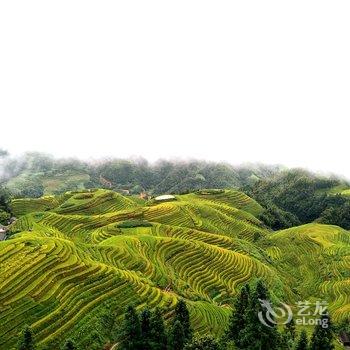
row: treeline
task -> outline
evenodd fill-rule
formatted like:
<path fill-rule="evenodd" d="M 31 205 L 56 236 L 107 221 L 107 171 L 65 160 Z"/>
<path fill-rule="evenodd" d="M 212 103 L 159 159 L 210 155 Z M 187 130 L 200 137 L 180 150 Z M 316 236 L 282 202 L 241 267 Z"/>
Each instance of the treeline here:
<path fill-rule="evenodd" d="M 174 311 L 174 316 L 168 327 L 166 325 L 160 309 L 156 308 L 153 312 L 147 308 L 138 313 L 134 306 L 131 305 L 127 307 L 123 322 L 115 337 L 115 343 L 107 345 L 103 349 L 113 348 L 120 350 L 193 350 L 198 349 L 219 350 L 219 343 L 213 338 L 208 336 L 206 337 L 193 336 L 193 331 L 190 322 L 190 316 L 185 302 L 181 299 L 177 304 Z M 37 350 L 35 343 L 33 334 L 30 328 L 26 326 L 21 332 L 18 344 L 18 350 Z M 75 350 L 79 349 L 72 340 L 68 340 L 59 348 L 63 350 Z"/>
<path fill-rule="evenodd" d="M 294 319 L 292 318 L 289 323 L 285 324 L 284 328 L 279 330 L 272 314 L 265 318 L 265 326 L 259 318 L 259 314 L 266 315 L 266 310 L 262 305 L 262 301 L 266 301 L 270 300 L 269 292 L 265 285 L 259 280 L 253 289 L 248 284 L 243 287 L 235 301 L 233 311 L 226 331 L 221 342 L 225 345 L 222 349 L 260 350 L 264 349 L 275 350 L 330 350 L 334 349 L 334 328 L 328 314 L 323 314 L 319 316 L 321 321 L 315 327 L 311 339 L 308 339 L 307 333 L 303 330 L 297 335 Z M 235 347 L 229 347 L 231 342 Z M 328 327 L 322 327 L 325 323 Z"/>
<path fill-rule="evenodd" d="M 106 188 L 125 193 L 138 194 L 144 191 L 154 195 L 168 193 L 178 194 L 208 188 L 239 188 L 258 201 L 265 209 L 260 218 L 268 227 L 277 230 L 311 222 L 317 220 L 323 223 L 338 225 L 346 229 L 350 229 L 350 196 L 329 194 L 330 190 L 339 185 L 349 185 L 337 178 L 329 178 L 315 175 L 303 170 L 287 170 L 283 171 L 277 166 L 269 166 L 255 165 L 236 167 L 228 164 L 199 161 L 193 161 L 183 162 L 162 160 L 152 164 L 143 159 L 131 160 L 113 159 L 94 162 L 86 162 L 75 159 L 57 159 L 41 153 L 29 153 L 21 157 L 12 158 L 5 152 L 0 153 L 0 183 L 13 197 L 39 197 L 45 194 L 58 194 L 71 190 L 76 190 L 84 188 Z M 0 201 L 0 220 L 6 216 L 7 211 Z"/>
<path fill-rule="evenodd" d="M 10 157 L 5 153 L 0 164 L 0 182 L 6 185 L 16 197 L 39 197 L 46 193 L 57 194 L 81 188 L 99 188 L 103 187 L 115 190 L 127 190 L 132 194 L 138 194 L 144 190 L 153 194 L 174 193 L 181 193 L 206 188 L 228 188 L 239 187 L 269 176 L 279 171 L 279 167 L 256 165 L 235 167 L 230 164 L 200 161 L 172 161 L 160 160 L 152 165 L 143 159 L 128 160 L 122 159 L 109 159 L 92 162 L 86 162 L 75 159 L 57 159 L 41 153 L 29 153 L 19 157 Z"/>
<path fill-rule="evenodd" d="M 159 308 L 152 312 L 147 309 L 138 314 L 132 306 L 128 307 L 122 329 L 121 336 L 117 349 L 126 350 L 229 350 L 237 349 L 246 350 L 260 350 L 264 349 L 275 350 L 334 350 L 334 328 L 328 314 L 319 315 L 321 321 L 315 327 L 310 340 L 304 330 L 297 334 L 294 318 L 281 329 L 279 329 L 271 314 L 265 326 L 259 318 L 259 313 L 266 314 L 266 310 L 260 301 L 270 299 L 269 291 L 260 279 L 252 288 L 248 283 L 242 288 L 234 303 L 232 312 L 227 325 L 222 325 L 225 331 L 221 337 L 217 338 L 210 335 L 202 336 L 193 334 L 188 311 L 184 301 L 179 301 L 175 309 L 175 314 L 167 328 Z"/>
<path fill-rule="evenodd" d="M 39 349 L 36 345 L 31 328 L 29 326 L 25 326 L 20 334 L 20 335 L 17 348 L 19 350 L 35 350 Z M 75 350 L 79 349 L 77 348 L 72 340 L 69 339 L 64 342 L 64 345 L 60 348 L 63 350 Z M 45 350 L 50 350 L 43 348 L 39 348 Z"/>
<path fill-rule="evenodd" d="M 343 181 L 336 178 L 328 178 L 315 175 L 304 170 L 290 170 L 276 174 L 270 178 L 261 179 L 254 183 L 249 184 L 244 187 L 244 191 L 250 196 L 258 201 L 266 210 L 262 213 L 260 217 L 265 224 L 275 230 L 286 228 L 315 221 L 316 220 L 323 223 L 338 225 L 346 229 L 350 229 L 350 197 L 344 196 L 340 194 L 332 194 L 331 189 L 337 186 L 346 185 Z"/>
<path fill-rule="evenodd" d="M 1 186 L 0 187 L 0 224 L 5 225 L 7 225 L 9 220 L 11 216 L 11 212 L 10 205 L 11 195 L 9 191 L 5 188 Z"/>
<path fill-rule="evenodd" d="M 139 315 L 133 306 L 129 306 L 126 311 L 124 323 L 122 327 L 120 341 L 118 345 L 118 349 L 123 350 L 142 350 L 146 349 L 153 350 L 160 350 L 171 349 L 175 350 L 190 349 L 187 345 L 192 344 L 193 332 L 190 323 L 190 318 L 188 309 L 184 301 L 180 300 L 176 305 L 173 320 L 168 330 L 166 327 L 159 307 L 153 312 L 147 309 L 143 310 Z"/>
<path fill-rule="evenodd" d="M 202 336 L 194 334 L 190 321 L 190 316 L 185 302 L 181 299 L 176 305 L 173 317 L 170 322 L 166 323 L 159 308 L 152 311 L 146 308 L 139 312 L 131 305 L 127 308 L 122 325 L 116 337 L 115 343 L 105 346 L 104 349 L 133 350 L 231 350 L 235 349 L 244 350 L 330 350 L 334 349 L 334 327 L 327 313 L 320 316 L 320 321 L 315 327 L 312 335 L 309 340 L 304 328 L 298 335 L 293 318 L 280 330 L 272 315 L 263 324 L 259 318 L 259 314 L 266 315 L 266 310 L 263 306 L 261 301 L 267 301 L 270 297 L 269 292 L 265 285 L 259 280 L 253 287 L 247 284 L 241 290 L 233 305 L 233 310 L 227 325 L 223 325 L 224 333 L 219 339 L 210 335 Z M 20 336 L 18 350 L 37 350 L 30 328 L 25 327 Z M 67 340 L 60 349 L 65 350 L 79 350 L 72 340 Z"/>
<path fill-rule="evenodd" d="M 5 225 L 7 225 L 9 220 L 11 216 L 10 203 L 11 199 L 11 195 L 10 191 L 3 186 L 0 180 L 0 224 Z M 4 176 L 4 171 L 3 167 L 4 161 L 8 156 L 8 152 L 4 150 L 0 149 L 0 179 Z"/>

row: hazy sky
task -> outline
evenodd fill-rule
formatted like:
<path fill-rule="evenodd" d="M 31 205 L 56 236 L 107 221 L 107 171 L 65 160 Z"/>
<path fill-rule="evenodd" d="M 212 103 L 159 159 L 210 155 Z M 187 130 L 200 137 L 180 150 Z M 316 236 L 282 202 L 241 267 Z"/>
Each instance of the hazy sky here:
<path fill-rule="evenodd" d="M 1 130 L 0 146 L 14 153 L 35 150 L 53 153 L 58 156 L 96 157 L 113 155 L 118 157 L 143 156 L 151 160 L 163 157 L 192 157 L 211 160 L 225 160 L 234 163 L 257 161 L 307 167 L 316 170 L 333 171 L 350 177 L 349 147 L 350 87 L 350 1 L 202 1 L 115 1 L 0 1 L 0 108 Z"/>

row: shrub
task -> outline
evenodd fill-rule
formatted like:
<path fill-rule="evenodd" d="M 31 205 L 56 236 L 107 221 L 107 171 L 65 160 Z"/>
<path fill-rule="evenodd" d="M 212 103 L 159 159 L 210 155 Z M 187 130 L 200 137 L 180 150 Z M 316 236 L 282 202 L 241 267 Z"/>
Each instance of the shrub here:
<path fill-rule="evenodd" d="M 215 195 L 225 193 L 225 190 L 223 189 L 205 189 L 197 191 L 197 194 L 202 195 Z"/>
<path fill-rule="evenodd" d="M 143 227 L 150 227 L 153 225 L 147 221 L 143 220 L 127 220 L 117 224 L 117 228 L 126 228 Z"/>
<path fill-rule="evenodd" d="M 78 194 L 74 196 L 74 199 L 81 200 L 86 199 L 93 198 L 94 195 L 91 193 L 80 193 L 82 194 Z"/>

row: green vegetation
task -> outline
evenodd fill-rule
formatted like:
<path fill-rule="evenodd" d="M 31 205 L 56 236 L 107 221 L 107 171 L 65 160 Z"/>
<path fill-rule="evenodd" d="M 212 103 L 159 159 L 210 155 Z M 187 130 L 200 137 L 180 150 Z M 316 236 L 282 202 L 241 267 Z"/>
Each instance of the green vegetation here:
<path fill-rule="evenodd" d="M 29 153 L 19 158 L 14 158 L 4 153 L 1 166 L 0 180 L 11 192 L 16 198 L 31 197 L 37 198 L 42 196 L 62 193 L 90 188 L 105 188 L 125 193 L 136 194 L 145 191 L 154 195 L 168 193 L 183 193 L 208 188 L 236 188 L 253 182 L 261 178 L 265 178 L 278 171 L 279 167 L 258 166 L 236 167 L 222 163 L 212 163 L 200 161 L 180 162 L 159 161 L 155 164 L 150 164 L 145 160 L 141 159 L 133 161 L 117 159 L 101 161 L 94 163 L 85 162 L 74 159 L 56 159 L 48 155 L 39 153 Z"/>
<path fill-rule="evenodd" d="M 3 157 L 0 181 L 15 198 L 36 198 L 56 194 L 62 194 L 68 191 L 80 191 L 92 188 L 104 188 L 128 195 L 143 193 L 143 199 L 162 194 L 183 194 L 195 191 L 202 196 L 218 195 L 226 188 L 240 188 L 251 197 L 257 200 L 264 208 L 259 217 L 267 226 L 275 230 L 291 227 L 319 220 L 323 223 L 334 224 L 350 230 L 349 210 L 350 200 L 348 183 L 340 179 L 323 177 L 301 170 L 286 170 L 282 171 L 280 167 L 258 166 L 234 167 L 228 164 L 203 162 L 199 161 L 183 162 L 158 161 L 155 165 L 141 159 L 135 161 L 114 159 L 94 164 L 73 159 L 56 159 L 40 153 L 29 153 L 21 158 L 11 158 L 6 152 Z M 91 196 L 90 192 L 76 195 L 75 200 L 84 200 Z M 7 220 L 6 213 L 0 212 L 0 219 Z M 64 203 L 62 209 L 69 207 L 73 203 Z"/>
<path fill-rule="evenodd" d="M 184 300 L 180 300 L 177 304 L 175 308 L 175 312 L 174 325 L 177 322 L 181 325 L 184 337 L 185 342 L 189 342 L 192 339 L 193 333 L 190 322 L 190 317 L 189 312 L 185 303 Z"/>
<path fill-rule="evenodd" d="M 9 220 L 11 216 L 10 201 L 10 195 L 8 191 L 4 188 L 0 186 L 0 224 L 7 225 L 8 221 Z"/>
<path fill-rule="evenodd" d="M 329 224 L 337 225 L 342 227 L 346 229 L 350 229 L 350 201 L 343 202 L 343 203 L 337 206 L 327 208 L 321 215 L 319 222 Z"/>
<path fill-rule="evenodd" d="M 128 220 L 117 224 L 117 227 L 120 228 L 127 228 L 144 227 L 151 227 L 152 225 L 152 224 L 144 220 Z"/>
<path fill-rule="evenodd" d="M 161 310 L 157 307 L 154 312 L 152 312 L 150 319 L 150 343 L 153 348 L 153 350 L 163 350 L 167 348 L 168 341 L 167 336 L 166 329 L 163 317 L 161 313 Z"/>
<path fill-rule="evenodd" d="M 237 347 L 243 346 L 243 340 L 242 336 L 247 326 L 247 319 L 242 315 L 246 315 L 247 313 L 251 295 L 250 288 L 249 284 L 246 284 L 241 290 L 234 304 L 234 309 L 230 317 L 227 330 L 226 329 L 225 340 L 226 342 L 230 341 L 234 342 Z"/>
<path fill-rule="evenodd" d="M 312 336 L 311 341 L 310 349 L 313 350 L 330 350 L 334 349 L 334 338 L 332 325 L 330 321 L 330 317 L 327 315 L 323 315 L 321 319 L 321 324 L 320 324 L 316 326 Z M 325 327 L 323 325 L 324 322 L 329 326 Z"/>
<path fill-rule="evenodd" d="M 342 191 L 341 194 L 345 196 L 350 196 L 350 189 L 346 189 Z"/>
<path fill-rule="evenodd" d="M 303 170 L 293 170 L 280 173 L 270 178 L 262 179 L 245 187 L 245 192 L 265 207 L 265 211 L 260 215 L 260 219 L 270 227 L 276 230 L 295 226 L 301 224 L 312 222 L 318 219 L 323 223 L 334 224 L 350 230 L 350 219 L 349 215 L 350 199 L 345 194 L 343 190 L 345 185 L 341 180 L 322 177 L 312 174 Z"/>
<path fill-rule="evenodd" d="M 143 348 L 143 333 L 142 333 L 140 320 L 136 310 L 133 306 L 129 306 L 126 311 L 123 328 L 122 338 L 122 342 L 120 344 L 119 348 L 122 350 L 138 350 Z"/>
<path fill-rule="evenodd" d="M 196 336 L 194 340 L 189 343 L 185 345 L 184 350 L 220 350 L 218 342 L 212 337 L 210 336 Z"/>
<path fill-rule="evenodd" d="M 64 349 L 65 350 L 76 350 L 76 348 L 73 341 L 69 339 L 65 342 Z"/>
<path fill-rule="evenodd" d="M 254 289 L 249 296 L 247 308 L 241 316 L 245 321 L 244 326 L 239 332 L 240 341 L 238 341 L 238 347 L 241 349 L 251 350 L 256 349 L 279 349 L 280 341 L 276 325 L 270 322 L 268 327 L 260 322 L 258 316 L 259 312 L 265 312 L 261 304 L 261 300 L 269 300 L 270 298 L 269 294 L 263 283 L 259 280 Z"/>
<path fill-rule="evenodd" d="M 36 347 L 34 342 L 33 335 L 31 329 L 27 326 L 25 326 L 20 335 L 20 337 L 18 345 L 18 350 L 35 350 Z"/>
<path fill-rule="evenodd" d="M 301 327 L 292 322 L 285 327 L 265 329 L 257 319 L 257 313 L 263 309 L 258 299 L 269 297 L 275 303 L 282 301 L 296 307 L 296 302 L 302 300 L 327 300 L 334 323 L 342 324 L 350 318 L 349 296 L 350 216 L 349 185 L 343 181 L 321 177 L 299 170 L 281 172 L 277 167 L 235 168 L 228 165 L 199 162 L 178 163 L 162 162 L 152 165 L 146 162 L 113 160 L 93 165 L 74 161 L 59 161 L 46 156 L 32 154 L 20 159 L 7 159 L 0 192 L 0 223 L 7 224 L 10 217 L 15 215 L 18 219 L 10 225 L 7 240 L 0 242 L 0 323 L 0 349 L 16 348 L 19 330 L 29 323 L 20 336 L 21 347 L 28 340 L 39 349 L 82 349 L 101 350 L 104 346 L 118 344 L 117 349 L 192 349 L 255 349 L 253 344 L 272 349 L 305 349 L 310 339 L 310 346 L 333 342 L 333 337 L 319 329 L 301 334 Z M 176 193 L 176 200 L 156 202 L 151 196 Z M 233 188 L 243 187 L 245 193 Z M 134 195 L 142 193 L 143 198 Z"/>
<path fill-rule="evenodd" d="M 158 307 L 153 311 L 146 308 L 139 313 L 134 306 L 129 305 L 126 310 L 122 324 L 116 336 L 117 342 L 113 345 L 107 343 L 103 349 L 110 349 L 117 348 L 123 350 L 216 350 L 226 350 L 237 349 L 241 350 L 254 349 L 273 349 L 280 350 L 284 349 L 301 350 L 334 350 L 334 331 L 327 309 L 319 318 L 320 323 L 315 326 L 309 349 L 307 334 L 303 328 L 297 342 L 296 337 L 296 332 L 293 318 L 286 324 L 283 333 L 279 332 L 275 323 L 269 318 L 269 324 L 258 321 L 262 308 L 263 302 L 268 302 L 269 292 L 263 283 L 259 280 L 252 291 L 248 284 L 243 287 L 239 299 L 243 296 L 248 297 L 246 301 L 247 307 L 241 312 L 234 310 L 228 324 L 222 326 L 228 330 L 219 340 L 210 335 L 192 335 L 192 328 L 186 303 L 182 300 L 177 302 L 170 329 L 166 330 L 163 315 Z M 21 333 L 18 346 L 19 350 L 34 350 L 36 347 L 31 329 L 27 325 Z M 64 344 L 62 350 L 76 350 L 77 348 L 72 340 L 68 339 Z M 245 321 L 238 326 L 233 322 L 237 315 Z M 232 333 L 232 326 L 235 326 L 236 333 Z M 236 300 L 236 306 L 240 301 Z"/>
<path fill-rule="evenodd" d="M 307 334 L 304 328 L 301 333 L 298 341 L 296 346 L 296 350 L 308 350 L 309 346 L 308 341 Z"/>
<path fill-rule="evenodd" d="M 150 314 L 143 312 L 139 327 L 147 334 L 148 342 L 154 342 L 154 332 L 147 330 L 149 323 L 161 331 L 164 342 L 180 342 L 176 347 L 184 346 L 196 334 L 194 342 L 202 342 L 202 336 L 209 333 L 218 338 L 222 336 L 231 314 L 231 334 L 228 338 L 234 340 L 236 323 L 245 330 L 241 340 L 247 342 L 253 337 L 257 337 L 256 330 L 243 324 L 249 320 L 256 323 L 257 298 L 265 293 L 262 287 L 258 293 L 240 288 L 247 282 L 262 279 L 268 286 L 272 300 L 281 300 L 292 305 L 301 300 L 321 298 L 328 301 L 331 314 L 336 323 L 349 317 L 347 257 L 350 253 L 348 231 L 338 227 L 314 223 L 273 233 L 258 219 L 264 209 L 257 202 L 241 192 L 235 190 L 195 192 L 177 196 L 177 201 L 152 204 L 100 188 L 35 199 L 15 199 L 11 208 L 19 218 L 10 227 L 10 239 L 0 242 L 1 329 L 0 348 L 10 348 L 16 345 L 17 329 L 28 323 L 35 336 L 38 348 L 61 348 L 70 338 L 78 349 L 100 350 L 106 343 L 115 344 L 118 340 L 125 310 L 131 303 L 138 311 L 148 305 Z M 155 315 L 155 306 L 162 307 L 165 324 Z M 238 314 L 232 314 L 232 300 L 242 293 L 247 294 L 238 298 L 234 306 Z M 189 314 L 182 307 L 178 300 L 186 301 Z M 129 322 L 135 329 L 130 332 L 139 332 L 137 323 Z M 250 316 L 242 320 L 239 315 L 246 312 Z M 255 295 L 254 303 L 249 299 L 246 295 Z M 165 338 L 165 326 L 171 334 Z M 265 337 L 274 338 L 273 332 Z"/>
<path fill-rule="evenodd" d="M 189 344 L 192 339 L 192 332 L 190 324 L 189 313 L 186 305 L 184 301 L 180 299 L 175 308 L 175 313 L 172 326 L 168 332 L 166 331 L 162 314 L 158 308 L 153 312 L 146 308 L 139 315 L 135 308 L 129 305 L 126 311 L 122 327 L 119 338 L 119 349 L 142 350 L 172 349 L 183 350 L 186 343 Z"/>
<path fill-rule="evenodd" d="M 187 301 L 193 330 L 202 334 L 209 330 L 220 335 L 222 325 L 228 318 L 230 311 L 228 304 L 241 283 L 255 277 L 263 277 L 272 283 L 278 285 L 278 276 L 274 275 L 268 263 L 266 254 L 253 243 L 266 236 L 268 232 L 253 214 L 262 210 L 257 203 L 239 191 L 225 191 L 209 197 L 193 193 L 178 196 L 178 201 L 147 205 L 109 190 L 96 190 L 35 199 L 16 199 L 11 206 L 19 219 L 10 227 L 11 238 L 0 243 L 0 259 L 3 267 L 0 272 L 2 319 L 4 325 L 1 330 L 0 347 L 11 347 L 16 338 L 16 326 L 29 322 L 39 347 L 54 348 L 69 338 L 75 342 L 78 348 L 100 349 L 106 343 L 115 341 L 115 330 L 121 323 L 124 308 L 132 302 L 136 305 L 148 305 L 151 310 L 158 305 L 166 310 L 167 319 L 175 310 L 176 302 L 180 297 Z M 130 228 L 122 228 L 131 220 Z M 105 314 L 114 314 L 112 321 Z"/>
<path fill-rule="evenodd" d="M 186 344 L 185 337 L 184 329 L 179 321 L 175 321 L 170 331 L 169 342 L 169 346 L 171 349 L 178 350 L 182 350 Z"/>

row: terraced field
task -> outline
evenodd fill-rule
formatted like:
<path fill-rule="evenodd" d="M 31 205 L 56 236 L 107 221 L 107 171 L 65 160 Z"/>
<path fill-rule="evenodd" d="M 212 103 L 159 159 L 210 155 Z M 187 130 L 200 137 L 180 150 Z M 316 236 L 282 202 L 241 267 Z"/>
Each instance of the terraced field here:
<path fill-rule="evenodd" d="M 347 231 L 336 226 L 316 224 L 309 224 L 299 227 L 297 227 L 275 233 L 269 238 L 267 251 L 274 262 L 279 275 L 286 277 L 297 291 L 300 300 L 319 300 L 323 298 L 330 303 L 330 310 L 335 321 L 340 321 L 350 316 L 350 233 Z"/>
<path fill-rule="evenodd" d="M 90 348 L 91 341 L 100 335 L 102 343 L 108 340 L 109 335 L 96 334 L 96 329 L 103 329 L 104 316 L 113 314 L 119 323 L 126 305 L 134 303 L 140 308 L 145 305 L 162 307 L 168 319 L 179 297 L 185 298 L 188 304 L 194 328 L 199 332 L 221 333 L 230 312 L 230 303 L 242 284 L 256 278 L 262 278 L 269 285 L 274 297 L 291 303 L 309 298 L 326 298 L 336 319 L 346 317 L 350 312 L 348 273 L 350 265 L 349 233 L 337 227 L 313 224 L 275 233 L 268 231 L 256 217 L 263 209 L 255 201 L 238 191 L 205 191 L 177 196 L 175 201 L 155 203 L 122 196 L 107 189 L 81 192 L 70 192 L 64 195 L 31 200 L 21 199 L 13 202 L 13 210 L 18 218 L 11 228 L 13 234 L 10 239 L 0 243 L 0 323 L 0 349 L 10 349 L 15 344 L 18 331 L 24 324 L 31 324 L 38 344 L 49 349 L 56 349 L 65 338 L 73 338 L 83 348 Z"/>

